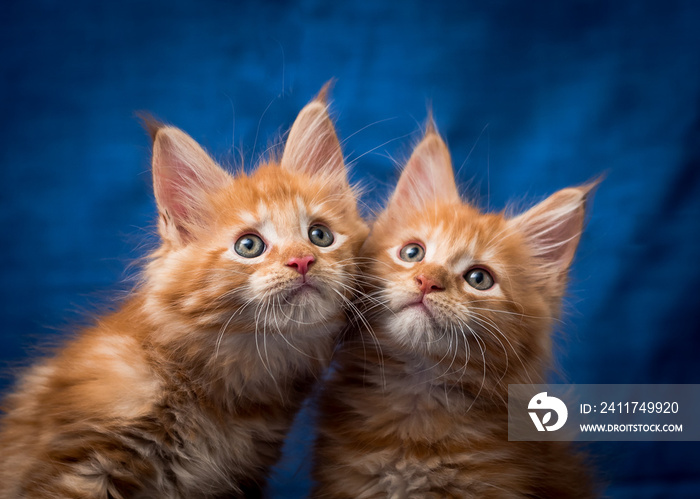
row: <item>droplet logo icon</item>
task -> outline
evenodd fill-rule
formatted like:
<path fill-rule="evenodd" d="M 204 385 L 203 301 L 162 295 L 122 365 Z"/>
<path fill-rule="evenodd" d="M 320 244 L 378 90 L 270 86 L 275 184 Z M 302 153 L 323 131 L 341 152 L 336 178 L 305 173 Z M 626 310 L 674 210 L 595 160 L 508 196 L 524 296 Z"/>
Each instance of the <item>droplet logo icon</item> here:
<path fill-rule="evenodd" d="M 548 396 L 546 392 L 542 392 L 535 395 L 528 404 L 529 414 L 538 431 L 555 431 L 563 427 L 568 417 L 568 411 L 566 406 L 563 401 L 558 398 L 552 396 Z M 557 417 L 555 424 L 547 425 L 552 418 L 552 413 L 556 413 Z M 548 410 L 543 415 L 541 421 L 537 410 L 541 411 Z"/>

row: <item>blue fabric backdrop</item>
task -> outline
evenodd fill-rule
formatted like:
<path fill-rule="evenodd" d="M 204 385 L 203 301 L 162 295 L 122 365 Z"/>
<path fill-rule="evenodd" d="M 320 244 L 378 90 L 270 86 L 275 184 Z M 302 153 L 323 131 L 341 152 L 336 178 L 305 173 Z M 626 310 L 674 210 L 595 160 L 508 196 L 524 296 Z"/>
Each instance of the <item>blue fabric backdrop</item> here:
<path fill-rule="evenodd" d="M 9 367 L 27 361 L 33 347 L 55 339 L 96 305 L 116 296 L 127 264 L 143 253 L 156 213 L 149 185 L 149 143 L 132 112 L 146 109 L 187 131 L 224 163 L 253 162 L 329 77 L 338 77 L 332 105 L 347 157 L 357 160 L 352 176 L 372 187 L 366 201 L 376 207 L 397 177 L 393 160 L 405 158 L 431 103 L 439 128 L 449 142 L 462 185 L 487 208 L 501 210 L 508 201 L 538 200 L 557 189 L 583 182 L 605 171 L 575 263 L 558 359 L 567 380 L 579 383 L 700 383 L 698 368 L 700 309 L 700 3 L 691 1 L 430 2 L 377 0 L 370 2 L 226 2 L 218 0 L 143 2 L 124 0 L 119 2 L 10 0 L 0 6 L 0 177 L 1 213 L 0 359 Z M 613 443 L 591 446 L 609 483 L 608 494 L 615 498 L 700 497 L 700 467 L 698 443 Z M 310 439 L 313 418 L 303 413 L 271 486 L 270 497 L 304 497 L 309 486 L 305 443 Z"/>

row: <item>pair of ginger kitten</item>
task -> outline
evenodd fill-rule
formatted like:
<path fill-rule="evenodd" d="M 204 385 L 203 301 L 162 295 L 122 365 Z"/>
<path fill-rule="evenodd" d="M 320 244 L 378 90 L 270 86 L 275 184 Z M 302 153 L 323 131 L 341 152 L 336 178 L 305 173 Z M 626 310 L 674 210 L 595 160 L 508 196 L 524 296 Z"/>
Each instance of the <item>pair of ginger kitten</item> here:
<path fill-rule="evenodd" d="M 594 490 L 582 458 L 564 443 L 507 441 L 507 384 L 543 382 L 550 355 L 550 334 L 565 288 L 567 271 L 577 246 L 592 185 L 565 189 L 517 217 L 482 213 L 459 198 L 448 148 L 431 125 L 407 162 L 388 205 L 369 228 L 358 212 L 356 193 L 349 184 L 340 144 L 327 110 L 325 89 L 298 114 L 280 158 L 263 164 L 252 173 L 233 176 L 218 166 L 194 140 L 176 128 L 154 125 L 152 167 L 162 243 L 145 265 L 142 282 L 116 312 L 101 318 L 54 354 L 27 371 L 4 402 L 0 433 L 0 498 L 202 498 L 258 496 L 297 410 L 334 358 L 334 367 L 319 397 L 319 425 L 313 468 L 314 498 L 557 498 L 594 496 Z"/>

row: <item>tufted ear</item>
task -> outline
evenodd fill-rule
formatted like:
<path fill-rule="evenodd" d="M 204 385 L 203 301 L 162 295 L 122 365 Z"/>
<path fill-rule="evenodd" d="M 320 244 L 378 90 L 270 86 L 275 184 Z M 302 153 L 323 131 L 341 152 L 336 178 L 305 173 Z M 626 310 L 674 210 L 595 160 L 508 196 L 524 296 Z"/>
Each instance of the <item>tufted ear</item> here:
<path fill-rule="evenodd" d="M 544 266 L 551 268 L 556 274 L 566 271 L 572 262 L 581 234 L 585 217 L 586 203 L 592 192 L 599 182 L 596 181 L 579 187 L 567 188 L 559 191 L 521 215 L 511 220 L 509 224 L 524 234 L 528 243 Z"/>
<path fill-rule="evenodd" d="M 431 120 L 427 131 L 420 143 L 416 146 L 401 175 L 396 188 L 390 200 L 388 210 L 421 209 L 434 201 L 449 202 L 461 202 L 454 176 L 450 155 L 447 146 L 435 129 Z"/>
<path fill-rule="evenodd" d="M 153 148 L 152 165 L 154 192 L 159 212 L 159 229 L 163 239 L 176 244 L 184 244 L 190 241 L 198 229 L 206 225 L 211 215 L 207 200 L 210 193 L 223 187 L 231 178 L 190 136 L 176 128 L 152 122 L 147 124 L 153 138 Z"/>
<path fill-rule="evenodd" d="M 281 162 L 281 167 L 291 171 L 304 173 L 313 176 L 319 175 L 328 177 L 339 188 L 349 188 L 347 174 L 339 141 L 333 124 L 328 113 L 327 94 L 333 81 L 328 81 L 316 97 L 302 109 L 289 132 Z"/>

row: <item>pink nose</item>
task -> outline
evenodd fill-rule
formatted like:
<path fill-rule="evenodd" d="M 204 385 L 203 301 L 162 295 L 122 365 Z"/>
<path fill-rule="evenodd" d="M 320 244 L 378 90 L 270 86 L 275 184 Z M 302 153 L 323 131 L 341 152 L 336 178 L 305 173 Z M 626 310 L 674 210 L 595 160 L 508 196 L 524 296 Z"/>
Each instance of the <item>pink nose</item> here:
<path fill-rule="evenodd" d="M 428 294 L 435 291 L 441 291 L 445 289 L 443 288 L 437 280 L 426 276 L 423 274 L 421 274 L 416 277 L 416 281 L 420 289 L 424 294 Z"/>
<path fill-rule="evenodd" d="M 309 267 L 316 261 L 312 255 L 307 255 L 302 257 L 294 257 L 289 260 L 286 265 L 293 268 L 302 275 L 305 275 L 308 271 Z"/>

